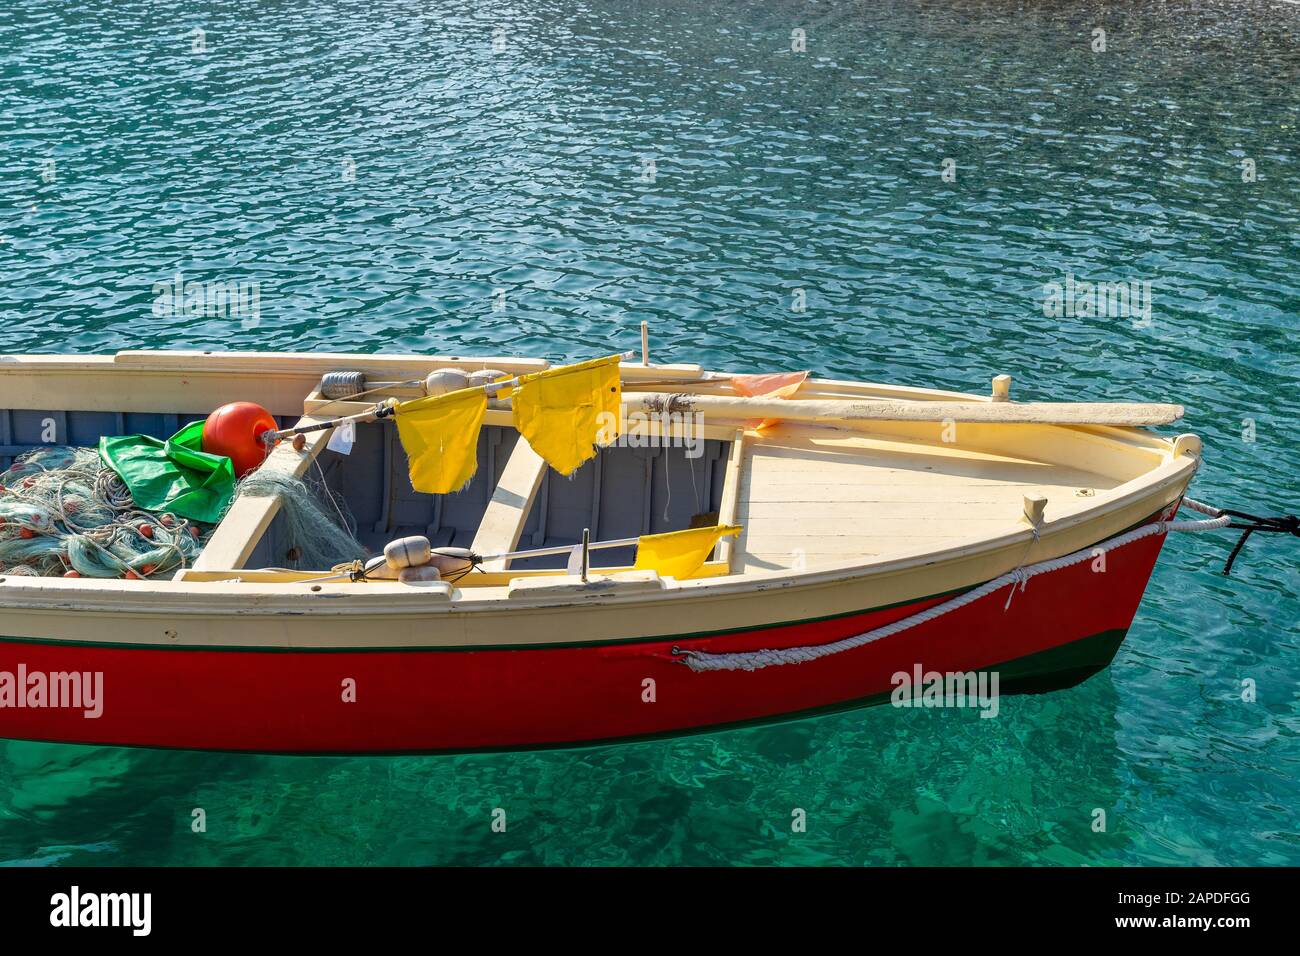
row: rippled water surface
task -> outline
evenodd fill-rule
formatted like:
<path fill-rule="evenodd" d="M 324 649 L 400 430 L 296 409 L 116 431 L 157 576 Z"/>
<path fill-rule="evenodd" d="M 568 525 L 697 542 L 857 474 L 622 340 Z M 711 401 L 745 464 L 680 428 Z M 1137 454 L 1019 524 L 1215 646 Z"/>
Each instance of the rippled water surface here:
<path fill-rule="evenodd" d="M 634 346 L 638 321 L 651 321 L 655 358 L 747 370 L 810 367 L 824 375 L 982 390 L 997 372 L 1012 373 L 1020 397 L 1181 400 L 1208 450 L 1197 496 L 1253 509 L 1300 508 L 1300 132 L 1300 5 L 1282 0 L 1113 4 L 1056 2 L 767 2 L 368 0 L 225 2 L 16 0 L 0 16 L 0 351 L 109 351 L 132 348 L 405 351 L 582 357 Z M 1003 701 L 1001 718 L 884 708 L 759 729 L 582 751 L 432 758 L 318 759 L 213 755 L 0 743 L 0 861 L 45 863 L 628 863 L 1053 864 L 1300 863 L 1296 548 L 1279 541 L 1254 543 L 1231 580 L 1216 575 L 1227 541 L 1172 539 L 1116 665 L 1069 692 Z M 1151 318 L 1043 315 L 1044 285 L 1081 280 L 1151 282 Z M 238 317 L 156 315 L 154 286 L 180 272 L 187 280 L 258 283 L 260 312 Z M 792 809 L 808 811 L 807 833 L 791 833 Z M 207 833 L 191 833 L 192 808 L 206 809 Z M 507 832 L 489 830 L 494 807 L 508 810 Z M 1256 681 L 1258 701 L 1240 701 L 1242 679 Z"/>

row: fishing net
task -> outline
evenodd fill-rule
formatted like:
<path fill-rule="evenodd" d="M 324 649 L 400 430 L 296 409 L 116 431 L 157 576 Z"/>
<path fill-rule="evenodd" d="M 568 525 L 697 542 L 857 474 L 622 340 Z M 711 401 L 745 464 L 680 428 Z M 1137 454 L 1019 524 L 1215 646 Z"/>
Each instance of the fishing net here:
<path fill-rule="evenodd" d="M 0 475 L 0 573 L 43 576 L 75 575 L 100 578 L 155 577 L 190 565 L 201 550 L 206 533 L 201 526 L 169 513 L 150 513 L 137 508 L 122 480 L 102 462 L 96 449 L 54 446 L 38 448 L 21 456 Z"/>
<path fill-rule="evenodd" d="M 79 576 L 102 578 L 158 578 L 193 565 L 215 526 L 195 522 L 168 512 L 150 512 L 138 508 L 120 477 L 103 462 L 97 449 L 50 445 L 25 453 L 0 475 L 0 575 Z M 257 470 L 239 483 L 238 495 L 280 498 L 277 534 L 298 567 L 323 570 L 339 562 L 360 559 L 368 552 L 355 538 L 355 524 L 343 501 L 322 483 L 310 483 L 274 470 Z"/>
<path fill-rule="evenodd" d="M 275 470 L 257 469 L 241 480 L 238 486 L 238 496 L 279 497 L 280 503 L 278 539 L 286 544 L 284 552 L 298 569 L 318 570 L 331 569 L 336 563 L 355 561 L 370 553 L 356 538 L 355 523 L 345 503 L 322 482 L 309 482 Z"/>

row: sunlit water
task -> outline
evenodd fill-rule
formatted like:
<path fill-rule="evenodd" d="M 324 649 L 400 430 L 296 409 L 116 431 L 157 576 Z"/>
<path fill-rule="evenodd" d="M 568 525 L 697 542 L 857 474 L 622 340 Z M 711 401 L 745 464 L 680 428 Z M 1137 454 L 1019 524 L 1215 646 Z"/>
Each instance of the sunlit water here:
<path fill-rule="evenodd" d="M 638 321 L 651 321 L 654 357 L 745 370 L 809 367 L 823 375 L 983 390 L 994 373 L 1012 373 L 1020 398 L 1182 400 L 1208 448 L 1199 497 L 1260 510 L 1298 508 L 1300 6 L 1290 3 L 785 2 L 336 0 L 290 3 L 17 0 L 0 17 L 0 350 L 19 352 L 176 348 L 385 351 L 585 357 L 635 346 Z M 0 860 L 54 864 L 335 863 L 1300 864 L 1296 541 L 1253 543 L 1230 580 L 1216 575 L 1229 540 L 1171 540 L 1129 638 L 1112 669 L 1067 692 L 1004 701 L 1000 718 L 884 708 L 759 729 L 569 752 L 394 759 L 274 758 L 0 743 Z M 1044 286 L 1078 280 L 1151 282 L 1151 316 L 1044 316 Z M 180 271 L 188 281 L 258 283 L 257 315 L 157 315 L 154 286 Z M 807 811 L 807 833 L 790 832 L 794 809 Z M 493 808 L 507 811 L 507 832 L 491 832 Z M 192 833 L 191 810 L 202 807 L 208 832 Z M 1240 700 L 1244 678 L 1259 688 L 1255 703 Z"/>

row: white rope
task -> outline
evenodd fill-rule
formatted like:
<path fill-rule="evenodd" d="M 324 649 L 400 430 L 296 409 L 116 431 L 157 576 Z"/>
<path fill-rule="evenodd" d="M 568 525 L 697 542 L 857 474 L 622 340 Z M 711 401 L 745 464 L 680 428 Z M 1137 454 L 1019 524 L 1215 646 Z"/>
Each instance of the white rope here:
<path fill-rule="evenodd" d="M 1182 503 L 1193 511 L 1215 516 L 1210 521 L 1158 521 L 1129 531 L 1082 551 L 1015 569 L 956 597 L 884 626 L 827 644 L 742 652 L 716 653 L 688 650 L 682 651 L 683 662 L 694 671 L 739 670 L 752 671 L 771 666 L 807 662 L 860 647 L 928 622 L 973 603 L 1011 585 L 1003 610 L 1008 609 L 1017 590 L 1023 591 L 1031 578 L 1095 559 L 1096 552 L 1113 550 L 1157 534 L 1212 531 L 1226 527 L 1232 520 L 1217 509 L 1203 503 L 1184 498 Z"/>
<path fill-rule="evenodd" d="M 1182 506 L 1186 507 L 1190 510 L 1209 515 L 1214 518 L 1222 517 L 1223 513 L 1221 510 L 1202 502 L 1185 497 L 1182 501 Z"/>

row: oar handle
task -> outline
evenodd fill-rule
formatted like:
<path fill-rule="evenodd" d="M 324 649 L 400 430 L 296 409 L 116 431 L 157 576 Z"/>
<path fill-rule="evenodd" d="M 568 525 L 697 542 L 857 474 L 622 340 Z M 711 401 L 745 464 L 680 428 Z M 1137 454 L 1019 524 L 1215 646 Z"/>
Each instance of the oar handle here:
<path fill-rule="evenodd" d="M 582 547 L 580 543 L 515 551 L 481 556 L 480 561 L 488 561 L 509 560 L 532 557 L 572 553 L 575 547 Z M 636 545 L 640 541 L 639 537 L 628 538 L 594 542 L 588 542 L 588 550 L 595 550 Z"/>
<path fill-rule="evenodd" d="M 299 435 L 304 435 L 341 426 L 348 423 L 370 423 L 391 416 L 394 412 L 394 405 L 390 402 L 384 402 L 367 411 L 323 421 L 279 430 L 269 430 L 263 433 L 262 440 L 268 444 Z"/>

